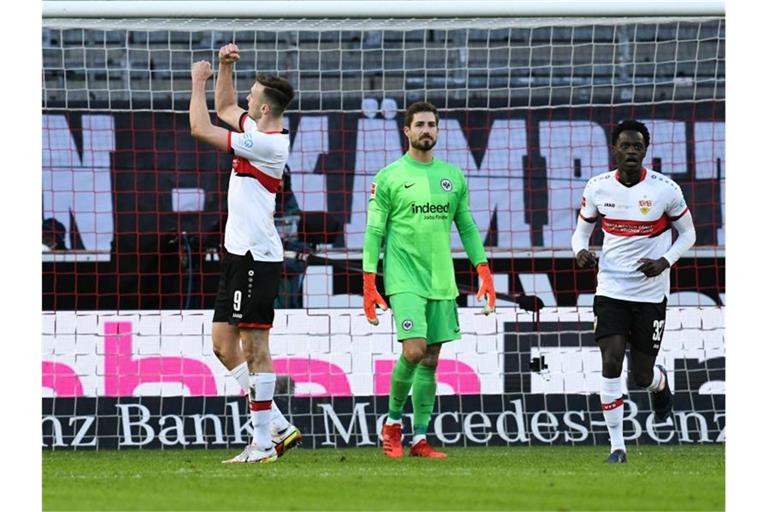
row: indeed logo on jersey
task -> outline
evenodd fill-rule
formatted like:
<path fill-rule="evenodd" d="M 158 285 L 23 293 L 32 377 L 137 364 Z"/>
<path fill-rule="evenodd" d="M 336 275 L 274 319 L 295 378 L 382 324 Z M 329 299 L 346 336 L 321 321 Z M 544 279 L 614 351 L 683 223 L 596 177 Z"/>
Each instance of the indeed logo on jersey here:
<path fill-rule="evenodd" d="M 411 203 L 411 212 L 414 214 L 445 213 L 449 213 L 449 203 L 447 203 L 440 205 L 428 203 L 421 204 Z"/>

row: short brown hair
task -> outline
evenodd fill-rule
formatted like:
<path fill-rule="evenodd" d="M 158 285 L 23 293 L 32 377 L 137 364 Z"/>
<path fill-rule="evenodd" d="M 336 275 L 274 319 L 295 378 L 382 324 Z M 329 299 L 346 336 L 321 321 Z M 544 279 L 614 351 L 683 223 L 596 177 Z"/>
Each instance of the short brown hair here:
<path fill-rule="evenodd" d="M 404 126 L 409 127 L 413 120 L 414 114 L 422 112 L 432 112 L 434 115 L 437 124 L 439 121 L 439 116 L 437 108 L 432 104 L 425 101 L 421 101 L 411 104 L 406 111 L 405 115 Z"/>
<path fill-rule="evenodd" d="M 286 79 L 270 74 L 258 74 L 255 81 L 264 86 L 264 95 L 267 103 L 269 103 L 274 115 L 281 116 L 294 97 L 294 90 L 291 84 Z"/>

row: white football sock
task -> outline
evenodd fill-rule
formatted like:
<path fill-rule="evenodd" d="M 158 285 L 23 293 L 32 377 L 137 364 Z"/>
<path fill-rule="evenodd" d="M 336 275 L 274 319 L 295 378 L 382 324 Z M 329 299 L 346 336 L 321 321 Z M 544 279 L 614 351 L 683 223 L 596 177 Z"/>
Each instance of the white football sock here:
<path fill-rule="evenodd" d="M 385 424 L 388 425 L 398 424 L 402 425 L 402 420 L 397 419 L 393 419 L 388 416 L 387 417 Z"/>
<path fill-rule="evenodd" d="M 250 376 L 247 362 L 244 362 L 239 365 L 230 371 L 230 375 L 238 382 L 248 397 L 250 389 Z M 291 425 L 284 416 L 274 401 L 272 403 L 272 412 L 271 419 L 272 429 L 278 432 L 282 432 Z"/>
<path fill-rule="evenodd" d="M 280 410 L 275 402 L 273 400 L 271 411 L 271 419 L 272 429 L 277 433 L 281 432 L 288 428 L 290 424 L 284 416 Z"/>
<path fill-rule="evenodd" d="M 618 449 L 626 451 L 623 432 L 623 420 L 624 404 L 621 390 L 622 382 L 622 377 L 612 378 L 601 377 L 601 403 L 603 411 L 603 415 L 608 429 L 611 443 L 611 452 Z"/>
<path fill-rule="evenodd" d="M 270 423 L 272 415 L 272 401 L 274 393 L 275 383 L 276 377 L 274 373 L 258 373 L 250 375 L 250 384 L 251 382 L 249 401 L 250 414 L 254 432 L 253 444 L 260 450 L 269 450 L 272 446 L 270 427 Z"/>
<path fill-rule="evenodd" d="M 663 390 L 666 385 L 666 379 L 664 379 L 664 376 L 658 366 L 654 366 L 653 371 L 653 375 L 651 384 L 645 389 L 647 389 L 652 392 L 658 392 Z"/>
<path fill-rule="evenodd" d="M 230 371 L 230 375 L 237 381 L 245 393 L 248 394 L 250 387 L 250 381 L 248 365 L 246 361 L 245 361 L 234 368 Z"/>

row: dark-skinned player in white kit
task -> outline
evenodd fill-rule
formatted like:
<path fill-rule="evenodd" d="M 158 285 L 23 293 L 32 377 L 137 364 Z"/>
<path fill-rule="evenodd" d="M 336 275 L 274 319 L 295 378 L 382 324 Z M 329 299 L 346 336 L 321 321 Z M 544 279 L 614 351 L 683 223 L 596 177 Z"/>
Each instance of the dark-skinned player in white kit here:
<path fill-rule="evenodd" d="M 630 373 L 638 386 L 649 391 L 656 421 L 663 422 L 672 414 L 673 400 L 665 368 L 654 363 L 661 346 L 665 322 L 667 300 L 670 290 L 670 268 L 695 242 L 696 236 L 692 217 L 679 186 L 664 174 L 643 168 L 643 161 L 650 143 L 650 132 L 642 122 L 627 120 L 617 125 L 612 133 L 612 149 L 617 169 L 591 178 L 585 187 L 576 228 L 572 238 L 572 247 L 578 267 L 594 267 L 598 261 L 596 255 L 589 250 L 589 239 L 596 224 L 600 222 L 604 235 L 594 300 L 595 336 L 602 356 L 601 403 L 610 438 L 611 450 L 606 463 L 626 463 L 627 457 L 623 433 L 622 369 L 626 346 L 630 346 Z M 679 236 L 672 242 L 672 226 Z"/>

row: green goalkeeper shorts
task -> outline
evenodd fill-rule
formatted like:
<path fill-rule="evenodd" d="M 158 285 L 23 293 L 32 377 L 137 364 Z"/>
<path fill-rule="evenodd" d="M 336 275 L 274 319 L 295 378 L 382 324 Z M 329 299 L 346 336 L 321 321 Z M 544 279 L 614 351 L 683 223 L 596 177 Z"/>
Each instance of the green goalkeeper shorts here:
<path fill-rule="evenodd" d="M 458 308 L 455 300 L 430 300 L 413 293 L 399 293 L 389 297 L 390 303 L 393 313 L 397 331 L 397 337 L 398 341 L 411 338 L 425 338 L 428 344 L 435 344 L 455 340 L 461 337 L 458 315 Z"/>

